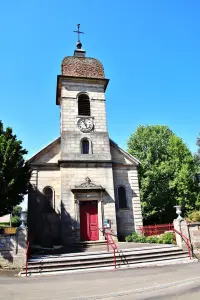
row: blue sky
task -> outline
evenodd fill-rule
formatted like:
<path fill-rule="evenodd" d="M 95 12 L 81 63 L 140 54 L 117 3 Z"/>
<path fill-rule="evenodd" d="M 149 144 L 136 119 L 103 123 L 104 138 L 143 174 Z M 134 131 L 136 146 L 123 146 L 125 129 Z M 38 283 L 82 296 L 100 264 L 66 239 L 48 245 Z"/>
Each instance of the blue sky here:
<path fill-rule="evenodd" d="M 0 97 L 1 101 L 0 116 L 6 126 L 11 126 L 29 152 L 29 157 L 59 135 L 59 107 L 55 105 L 56 83 L 56 77 L 60 72 L 60 65 L 64 56 L 73 55 L 77 37 L 73 32 L 76 28 L 76 23 L 81 23 L 81 30 L 85 32 L 82 38 L 83 47 L 87 52 L 88 56 L 100 59 L 104 65 L 106 76 L 110 81 L 106 94 L 108 125 L 110 137 L 125 149 L 127 140 L 131 133 L 135 131 L 139 124 L 161 124 L 168 125 L 177 135 L 181 137 L 193 152 L 196 150 L 196 138 L 200 129 L 200 40 L 199 36 L 200 28 L 200 1 L 172 0 L 147 0 L 102 1 L 31 0 L 8 1 L 2 0 L 0 6 L 1 50 L 0 61 Z"/>

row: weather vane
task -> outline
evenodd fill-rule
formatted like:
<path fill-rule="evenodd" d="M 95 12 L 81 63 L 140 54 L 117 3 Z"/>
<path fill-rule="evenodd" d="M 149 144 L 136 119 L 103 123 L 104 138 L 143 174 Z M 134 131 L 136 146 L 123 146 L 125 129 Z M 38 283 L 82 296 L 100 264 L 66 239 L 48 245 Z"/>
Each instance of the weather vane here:
<path fill-rule="evenodd" d="M 81 32 L 80 29 L 80 24 L 77 24 L 77 26 L 78 30 L 72 32 L 74 32 L 78 34 L 78 43 L 82 43 L 80 41 L 80 34 L 84 34 L 84 32 Z"/>

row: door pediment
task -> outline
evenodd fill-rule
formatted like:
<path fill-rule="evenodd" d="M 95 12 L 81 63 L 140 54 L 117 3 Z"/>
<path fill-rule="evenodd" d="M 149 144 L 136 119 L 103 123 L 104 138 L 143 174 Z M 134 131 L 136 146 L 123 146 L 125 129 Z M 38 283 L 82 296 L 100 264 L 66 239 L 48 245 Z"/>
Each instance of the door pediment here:
<path fill-rule="evenodd" d="M 75 193 L 75 201 L 91 201 L 95 200 L 100 201 L 102 197 L 101 196 L 101 192 L 89 191 L 87 192 L 81 192 Z"/>
<path fill-rule="evenodd" d="M 84 182 L 79 185 L 74 185 L 76 186 L 72 189 L 71 190 L 72 192 L 77 194 L 78 193 L 83 192 L 87 194 L 89 191 L 91 195 L 91 192 L 98 192 L 105 191 L 105 190 L 101 185 L 97 185 L 93 183 L 92 182 L 90 178 L 88 177 L 86 177 Z"/>

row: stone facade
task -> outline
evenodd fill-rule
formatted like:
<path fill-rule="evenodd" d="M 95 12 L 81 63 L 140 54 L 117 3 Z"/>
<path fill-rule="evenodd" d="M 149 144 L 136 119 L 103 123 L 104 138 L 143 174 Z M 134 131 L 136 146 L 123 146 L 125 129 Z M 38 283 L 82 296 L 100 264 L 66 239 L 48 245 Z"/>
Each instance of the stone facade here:
<path fill-rule="evenodd" d="M 110 228 L 115 238 L 124 239 L 126 235 L 138 230 L 142 224 L 142 220 L 137 168 L 139 163 L 136 159 L 121 149 L 117 144 L 110 140 L 108 134 L 105 101 L 105 92 L 108 82 L 103 73 L 98 79 L 92 73 L 84 77 L 80 74 L 70 74 L 76 68 L 78 63 L 83 64 L 83 56 L 74 58 L 69 57 L 63 60 L 63 74 L 58 76 L 57 87 L 57 97 L 56 102 L 60 107 L 60 137 L 36 154 L 30 161 L 33 171 L 31 180 L 32 188 L 29 194 L 28 218 L 29 236 L 32 243 L 50 246 L 57 244 L 71 244 L 80 241 L 81 224 L 80 217 L 81 204 L 95 202 L 97 205 L 99 240 L 105 239 L 103 229 L 105 220 L 109 220 Z M 87 132 L 81 131 L 77 124 L 80 119 L 88 117 L 78 115 L 78 102 L 81 94 L 88 96 L 90 108 L 90 117 L 93 121 L 93 129 Z M 46 187 L 50 187 L 53 191 L 53 210 L 46 212 L 44 192 Z M 118 186 L 125 188 L 126 198 L 126 205 L 122 208 L 119 204 Z M 98 65 L 104 73 L 101 63 L 96 60 L 84 57 L 84 64 L 94 68 Z M 84 155 L 81 150 L 82 139 L 88 139 L 91 151 Z"/>
<path fill-rule="evenodd" d="M 87 154 L 87 160 L 111 160 L 110 152 L 109 139 L 107 129 L 106 117 L 104 88 L 102 85 L 83 83 L 75 83 L 67 82 L 66 78 L 62 81 L 61 98 L 60 104 L 61 110 L 61 160 L 85 160 L 85 156 L 80 154 L 80 143 L 83 138 L 89 138 L 92 142 L 92 149 L 93 154 L 89 156 Z M 94 130 L 86 134 L 86 133 L 81 132 L 77 126 L 77 121 L 81 118 L 78 115 L 78 96 L 81 93 L 86 93 L 89 95 L 90 103 L 91 115 L 94 121 Z"/>

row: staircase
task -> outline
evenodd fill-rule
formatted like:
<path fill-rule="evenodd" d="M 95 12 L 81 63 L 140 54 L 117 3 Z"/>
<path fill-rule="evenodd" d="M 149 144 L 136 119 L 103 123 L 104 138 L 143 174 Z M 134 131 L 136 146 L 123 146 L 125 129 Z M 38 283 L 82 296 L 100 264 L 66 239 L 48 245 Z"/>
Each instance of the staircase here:
<path fill-rule="evenodd" d="M 71 253 L 48 255 L 32 255 L 28 261 L 28 276 L 30 276 L 71 273 L 84 271 L 105 270 L 114 269 L 113 252 L 102 251 L 102 248 L 105 249 L 105 245 L 93 245 L 85 252 Z M 116 258 L 117 268 L 136 268 L 141 267 L 162 265 L 180 263 L 194 262 L 194 259 L 190 260 L 186 251 L 182 251 L 179 247 L 172 245 L 143 245 L 137 248 L 137 246 L 133 243 L 134 247 L 122 249 L 127 246 L 127 243 L 122 243 L 123 247 L 118 242 L 118 250 L 116 254 Z M 25 267 L 24 270 L 20 272 L 19 276 L 26 276 Z"/>

